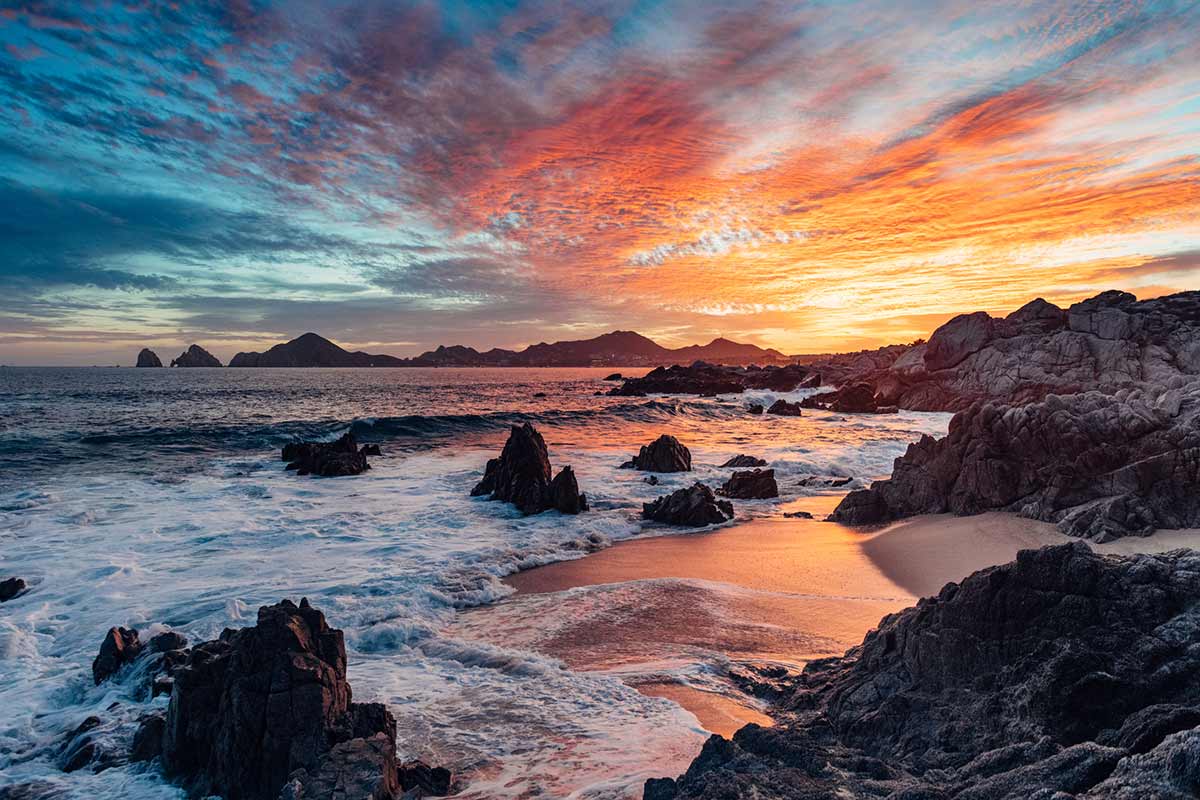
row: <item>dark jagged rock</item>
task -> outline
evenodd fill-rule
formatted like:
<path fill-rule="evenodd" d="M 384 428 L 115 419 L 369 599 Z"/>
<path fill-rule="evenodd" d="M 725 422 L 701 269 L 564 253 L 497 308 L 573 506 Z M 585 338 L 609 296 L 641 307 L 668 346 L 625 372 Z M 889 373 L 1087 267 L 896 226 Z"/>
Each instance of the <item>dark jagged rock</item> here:
<path fill-rule="evenodd" d="M 776 415 L 797 417 L 802 415 L 802 410 L 800 404 L 782 399 L 778 399 L 768 408 L 766 413 Z"/>
<path fill-rule="evenodd" d="M 1128 557 L 1099 556 L 1079 542 L 1019 553 L 1016 562 L 977 573 L 906 610 L 889 616 L 843 657 L 810 662 L 777 704 L 775 728 L 746 725 L 730 741 L 714 735 L 681 778 L 647 783 L 644 797 L 659 800 L 757 797 L 785 800 L 875 797 L 897 800 L 1071 800 L 1122 800 L 1194 797 L 1200 784 L 1200 646 L 1200 554 L 1188 550 Z"/>
<path fill-rule="evenodd" d="M 382 456 L 381 448 L 376 444 L 366 444 L 361 447 L 359 451 L 362 456 Z"/>
<path fill-rule="evenodd" d="M 196 344 L 192 344 L 178 357 L 171 362 L 171 367 L 221 367 L 222 365 L 220 361 L 203 348 Z"/>
<path fill-rule="evenodd" d="M 128 760 L 135 763 L 151 760 L 160 757 L 162 750 L 162 746 L 166 725 L 166 716 L 163 711 L 144 715 L 139 721 L 139 725 L 134 735 Z"/>
<path fill-rule="evenodd" d="M 89 715 L 79 726 L 65 736 L 59 757 L 59 766 L 63 772 L 72 773 L 88 767 L 94 772 L 99 772 L 117 764 L 120 760 L 117 754 L 103 745 L 96 737 L 97 730 L 102 724 L 101 718 Z"/>
<path fill-rule="evenodd" d="M 419 790 L 423 795 L 442 796 L 449 794 L 451 789 L 452 775 L 450 771 L 441 767 L 431 767 L 420 760 L 403 763 L 399 770 L 400 782 L 404 791 Z"/>
<path fill-rule="evenodd" d="M 609 381 L 620 381 L 624 379 L 621 373 L 611 373 L 602 380 Z"/>
<path fill-rule="evenodd" d="M 691 471 L 691 452 L 673 436 L 664 434 L 649 445 L 642 446 L 638 455 L 620 466 L 624 468 L 663 473 Z"/>
<path fill-rule="evenodd" d="M 136 367 L 143 368 L 159 368 L 163 366 L 162 362 L 155 352 L 147 348 L 143 348 L 138 354 L 136 362 Z"/>
<path fill-rule="evenodd" d="M 16 597 L 27 589 L 26 583 L 22 578 L 16 577 L 11 577 L 0 582 L 0 602 L 6 602 Z"/>
<path fill-rule="evenodd" d="M 725 522 L 732 518 L 734 514 L 732 504 L 727 501 L 717 499 L 711 488 L 702 483 L 697 483 L 690 487 L 678 490 L 669 495 L 661 497 L 652 502 L 643 504 L 642 518 L 672 525 L 691 527 L 701 527 Z"/>
<path fill-rule="evenodd" d="M 688 394 L 706 396 L 715 396 L 721 394 L 741 393 L 748 389 L 768 390 L 781 392 L 792 391 L 799 387 L 819 385 L 821 377 L 805 366 L 791 364 L 783 366 L 745 367 L 720 366 L 703 362 L 696 362 L 686 366 L 658 367 L 643 377 L 626 379 L 622 386 L 614 388 L 608 394 L 624 396 L 642 396 L 646 394 Z"/>
<path fill-rule="evenodd" d="M 657 476 L 652 474 L 648 476 L 643 481 L 649 485 L 658 485 L 660 482 Z"/>
<path fill-rule="evenodd" d="M 347 433 L 334 442 L 296 442 L 285 445 L 282 451 L 282 460 L 288 462 L 286 469 L 296 470 L 299 475 L 314 475 L 326 477 L 357 475 L 370 468 L 365 452 L 359 450 L 353 434 Z"/>
<path fill-rule="evenodd" d="M 513 426 L 500 457 L 488 460 L 483 479 L 472 489 L 471 496 L 490 495 L 490 499 L 510 502 L 527 515 L 555 509 L 572 515 L 588 509 L 586 496 L 579 492 L 576 478 L 571 467 L 566 466 L 551 480 L 552 470 L 543 436 L 528 422 L 521 426 Z"/>
<path fill-rule="evenodd" d="M 773 469 L 755 469 L 750 471 L 735 471 L 727 482 L 720 488 L 719 493 L 727 497 L 739 499 L 767 499 L 779 496 L 778 488 Z"/>
<path fill-rule="evenodd" d="M 93 681 L 97 685 L 117 673 L 122 667 L 136 659 L 141 652 L 143 646 L 139 639 L 138 630 L 121 627 L 112 627 L 108 632 L 92 665 Z"/>
<path fill-rule="evenodd" d="M 763 404 L 753 403 L 746 407 L 747 412 L 753 415 L 762 415 L 765 410 Z"/>
<path fill-rule="evenodd" d="M 797 486 L 803 487 L 818 486 L 826 486 L 836 488 L 847 485 L 853 481 L 853 477 L 839 476 L 808 476 L 797 481 Z"/>
<path fill-rule="evenodd" d="M 782 515 L 787 518 L 814 519 L 814 515 L 810 512 L 804 511 L 795 511 L 791 512 L 786 512 Z"/>
<path fill-rule="evenodd" d="M 162 744 L 162 761 L 167 774 L 183 782 L 193 797 L 219 794 L 227 800 L 274 800 L 285 790 L 293 797 L 359 797 L 392 798 L 399 795 L 395 749 L 396 721 L 382 704 L 353 704 L 351 688 L 346 680 L 346 656 L 342 632 L 329 627 L 323 615 L 302 599 L 299 606 L 287 600 L 260 608 L 255 627 L 224 631 L 219 639 L 198 644 L 191 650 L 186 666 L 178 671 L 168 710 Z M 348 794 L 335 796 L 332 787 L 344 780 Z M 365 780 L 372 792 L 362 791 Z"/>
<path fill-rule="evenodd" d="M 766 466 L 768 462 L 766 460 L 744 454 L 740 454 L 719 465 L 723 468 L 749 468 Z"/>
<path fill-rule="evenodd" d="M 800 401 L 801 407 L 805 408 L 829 410 L 838 413 L 897 413 L 899 409 L 894 405 L 881 405 L 871 384 L 863 382 L 849 384 L 831 392 L 821 393 L 809 396 Z"/>
<path fill-rule="evenodd" d="M 173 651 L 178 651 L 186 648 L 188 640 L 185 636 L 174 631 L 168 631 L 152 636 L 148 643 L 148 648 L 151 653 L 165 653 Z"/>
<path fill-rule="evenodd" d="M 1166 386 L 1174 379 L 1192 380 L 1200 374 L 1200 353 L 1194 345 L 1200 335 L 1200 290 L 1140 301 L 1126 292 L 1108 291 L 1064 309 L 1037 298 L 1004 318 L 993 318 L 982 312 L 957 316 L 936 330 L 927 341 L 848 365 L 837 359 L 810 365 L 827 377 L 826 382 L 843 386 L 864 381 L 874 389 L 877 405 L 927 411 L 960 411 L 981 400 L 1015 405 L 1038 401 L 1050 394 L 1070 394 L 1092 390 L 1113 394 L 1122 389 Z"/>
<path fill-rule="evenodd" d="M 895 462 L 892 478 L 847 495 L 830 518 L 849 524 L 871 524 L 923 513 L 974 514 L 989 510 L 1007 510 L 1056 524 L 1063 533 L 1104 541 L 1124 535 L 1146 535 L 1158 528 L 1189 528 L 1200 523 L 1200 387 L 1200 382 L 1158 391 L 1123 391 L 1113 395 L 1091 392 L 1063 397 L 1052 395 L 1040 402 L 1014 407 L 981 403 L 953 417 L 948 435 L 938 441 L 926 435 Z"/>

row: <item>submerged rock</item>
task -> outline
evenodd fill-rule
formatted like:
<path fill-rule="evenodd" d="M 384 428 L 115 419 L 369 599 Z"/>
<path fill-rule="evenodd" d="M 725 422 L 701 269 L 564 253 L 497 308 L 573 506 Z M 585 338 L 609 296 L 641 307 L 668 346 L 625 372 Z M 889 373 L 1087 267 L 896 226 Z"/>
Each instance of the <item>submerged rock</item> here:
<path fill-rule="evenodd" d="M 326 477 L 357 475 L 371 468 L 366 458 L 366 446 L 360 451 L 352 433 L 347 433 L 334 442 L 297 442 L 286 445 L 282 450 L 282 460 L 288 462 L 286 469 L 296 471 L 300 475 L 314 475 Z"/>
<path fill-rule="evenodd" d="M 765 410 L 763 404 L 754 403 L 747 406 L 746 407 L 747 412 L 753 415 L 762 415 Z"/>
<path fill-rule="evenodd" d="M 572 469 L 567 465 L 551 480 L 552 472 L 544 437 L 527 421 L 521 426 L 513 426 L 499 458 L 489 459 L 483 478 L 471 492 L 472 496 L 490 495 L 490 499 L 510 502 L 527 515 L 554 509 L 570 514 L 576 514 L 588 509 L 586 496 L 579 492 L 577 481 Z"/>
<path fill-rule="evenodd" d="M 717 499 L 711 488 L 702 483 L 697 483 L 690 487 L 678 490 L 669 495 L 661 497 L 650 503 L 643 503 L 643 518 L 672 525 L 691 527 L 701 527 L 725 522 L 734 517 L 732 504 L 727 501 Z"/>
<path fill-rule="evenodd" d="M 766 499 L 780 496 L 779 495 L 774 469 L 755 469 L 751 471 L 736 471 L 718 492 L 724 496 L 739 499 Z"/>
<path fill-rule="evenodd" d="M 192 344 L 178 357 L 172 360 L 171 367 L 222 367 L 221 362 L 206 350 L 198 345 Z"/>
<path fill-rule="evenodd" d="M 621 373 L 611 373 L 602 380 L 609 381 L 620 381 L 624 379 Z"/>
<path fill-rule="evenodd" d="M 64 737 L 59 756 L 59 767 L 64 772 L 71 773 L 90 767 L 92 772 L 100 772 L 119 763 L 121 759 L 117 754 L 103 744 L 96 735 L 103 722 L 96 716 L 90 716 Z"/>
<path fill-rule="evenodd" d="M 138 354 L 136 362 L 136 367 L 143 368 L 159 368 L 163 366 L 162 362 L 155 352 L 147 348 L 143 348 Z"/>
<path fill-rule="evenodd" d="M 1014 407 L 981 403 L 953 417 L 948 435 L 938 441 L 926 435 L 895 462 L 892 478 L 848 494 L 830 518 L 848 524 L 871 524 L 923 513 L 974 514 L 990 510 L 1006 510 L 1056 524 L 1063 533 L 1104 541 L 1126 535 L 1146 535 L 1158 528 L 1188 528 L 1200 523 L 1200 387 L 1200 382 L 1157 391 L 1124 391 L 1114 395 L 1091 392 L 1063 397 L 1053 395 L 1040 402 Z"/>
<path fill-rule="evenodd" d="M 768 462 L 766 460 L 744 454 L 740 454 L 731 458 L 719 466 L 723 468 L 742 468 L 761 467 L 766 466 Z"/>
<path fill-rule="evenodd" d="M 787 392 L 802 386 L 808 387 L 820 385 L 820 376 L 806 366 L 794 364 L 760 367 L 721 366 L 698 361 L 688 365 L 676 365 L 656 368 L 642 378 L 626 378 L 622 386 L 614 388 L 608 394 L 626 396 L 644 396 L 649 393 L 666 394 L 688 394 L 706 396 L 741 393 L 748 389 L 756 389 Z"/>
<path fill-rule="evenodd" d="M 620 467 L 661 473 L 691 471 L 691 452 L 673 436 L 664 434 L 649 445 L 642 446 L 638 455 Z"/>
<path fill-rule="evenodd" d="M 26 583 L 22 578 L 16 577 L 10 577 L 0 582 L 0 602 L 5 602 L 14 598 L 23 592 L 27 587 Z"/>
<path fill-rule="evenodd" d="M 297 798 L 357 797 L 394 798 L 400 794 L 395 749 L 396 721 L 383 705 L 351 703 L 351 689 L 346 680 L 346 656 L 342 632 L 329 627 L 322 613 L 302 599 L 298 606 L 288 600 L 260 608 L 255 627 L 224 631 L 218 639 L 194 646 L 185 667 L 177 672 L 162 740 L 162 761 L 167 774 L 183 782 L 192 796 L 220 795 L 228 800 L 274 800 L 282 795 Z"/>
<path fill-rule="evenodd" d="M 759 797 L 780 800 L 851 797 L 999 800 L 1177 798 L 1194 797 L 1200 778 L 1200 641 L 1200 554 L 1186 550 L 1128 557 L 1100 556 L 1079 542 L 1020 553 L 1014 563 L 983 570 L 902 612 L 885 617 L 860 645 L 839 658 L 811 661 L 778 703 L 776 728 L 746 725 L 729 740 L 713 735 L 683 777 L 647 782 L 644 797 L 658 799 Z"/>
<path fill-rule="evenodd" d="M 766 413 L 776 415 L 797 417 L 802 415 L 801 405 L 797 403 L 787 401 L 783 399 L 778 399 L 768 408 Z"/>
<path fill-rule="evenodd" d="M 107 633 L 92 666 L 94 683 L 98 685 L 118 672 L 122 667 L 136 659 L 140 655 L 143 646 L 137 630 L 120 627 L 112 627 Z"/>

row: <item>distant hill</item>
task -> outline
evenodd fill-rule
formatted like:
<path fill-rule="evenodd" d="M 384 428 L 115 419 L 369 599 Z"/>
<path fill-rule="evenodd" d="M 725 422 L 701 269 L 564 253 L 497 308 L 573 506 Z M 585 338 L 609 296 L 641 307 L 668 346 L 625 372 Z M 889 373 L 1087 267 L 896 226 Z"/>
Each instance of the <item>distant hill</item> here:
<path fill-rule="evenodd" d="M 231 367 L 478 367 L 612 366 L 616 367 L 669 365 L 700 360 L 723 364 L 756 364 L 787 363 L 790 359 L 778 351 L 719 338 L 706 345 L 696 345 L 676 349 L 666 348 L 637 332 L 615 331 L 589 339 L 536 344 L 519 351 L 496 348 L 483 352 L 462 345 L 442 346 L 410 359 L 348 351 L 314 333 L 307 333 L 289 342 L 277 345 L 262 353 L 239 353 L 230 362 Z"/>

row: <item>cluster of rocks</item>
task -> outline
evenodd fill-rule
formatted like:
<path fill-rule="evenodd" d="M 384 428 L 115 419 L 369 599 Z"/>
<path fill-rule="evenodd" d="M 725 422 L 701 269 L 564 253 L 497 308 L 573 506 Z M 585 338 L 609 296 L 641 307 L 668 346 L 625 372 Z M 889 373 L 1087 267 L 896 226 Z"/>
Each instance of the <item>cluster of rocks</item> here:
<path fill-rule="evenodd" d="M 642 446 L 638 454 L 622 464 L 620 468 L 663 473 L 692 471 L 691 452 L 673 436 L 664 434 L 650 444 Z"/>
<path fill-rule="evenodd" d="M 681 489 L 643 505 L 642 518 L 649 520 L 681 527 L 701 527 L 724 523 L 733 518 L 734 514 L 732 503 L 718 499 L 711 488 L 705 484 L 698 482 L 689 487 Z"/>
<path fill-rule="evenodd" d="M 1039 402 L 1017 406 L 982 403 L 953 417 L 948 435 L 938 441 L 926 435 L 895 462 L 892 478 L 848 494 L 831 517 L 846 524 L 871 524 L 923 513 L 973 514 L 991 510 L 1005 510 L 1057 524 L 1063 533 L 1103 541 L 1126 535 L 1146 535 L 1159 528 L 1186 528 L 1200 525 L 1200 381 L 1180 386 L 1176 377 L 1173 388 L 1123 390 L 1111 395 L 1093 392 L 1064 396 L 1052 395 Z"/>
<path fill-rule="evenodd" d="M 471 492 L 472 496 L 488 495 L 490 499 L 512 503 L 526 515 L 536 514 L 551 509 L 570 514 L 577 514 L 588 509 L 586 496 L 579 491 L 578 483 L 571 466 L 566 466 L 553 478 L 547 449 L 543 437 L 529 422 L 519 426 L 513 426 L 499 458 L 489 459 L 483 478 Z"/>
<path fill-rule="evenodd" d="M 777 399 L 766 411 L 767 414 L 785 416 L 798 417 L 802 415 L 802 408 L 800 404 L 782 399 Z"/>
<path fill-rule="evenodd" d="M 192 344 L 178 357 L 171 361 L 170 367 L 222 367 L 221 362 L 214 356 L 206 350 L 198 345 Z M 139 355 L 139 363 L 142 356 Z M 160 362 L 157 366 L 162 366 Z"/>
<path fill-rule="evenodd" d="M 741 393 L 749 389 L 768 390 L 782 392 L 792 391 L 798 388 L 812 388 L 820 385 L 821 376 L 807 366 L 792 364 L 781 366 L 721 366 L 700 361 L 689 365 L 677 365 L 656 368 L 642 378 L 626 378 L 621 386 L 610 390 L 607 394 L 619 396 L 645 396 L 649 394 L 687 394 L 705 396 Z"/>
<path fill-rule="evenodd" d="M 816 394 L 805 398 L 799 404 L 804 408 L 829 410 L 838 413 L 871 413 L 880 414 L 897 413 L 899 409 L 894 405 L 882 405 L 870 383 L 858 382 L 845 385 L 834 391 Z"/>
<path fill-rule="evenodd" d="M 286 470 L 295 470 L 299 475 L 314 475 L 324 477 L 357 475 L 371 468 L 366 456 L 382 454 L 378 445 L 370 444 L 359 447 L 352 433 L 347 433 L 332 442 L 324 442 L 314 441 L 290 443 L 282 448 L 282 460 L 287 462 Z"/>
<path fill-rule="evenodd" d="M 781 800 L 852 797 L 987 800 L 1114 800 L 1190 798 L 1200 792 L 1200 599 L 1200 554 L 1188 550 L 1128 557 L 1099 556 L 1081 542 L 1020 553 L 1014 563 L 983 570 L 904 611 L 885 617 L 860 645 L 840 657 L 812 662 L 784 688 L 770 687 L 779 704 L 775 728 L 747 725 L 729 740 L 713 735 L 682 777 L 647 781 L 645 800 L 754 797 Z"/>

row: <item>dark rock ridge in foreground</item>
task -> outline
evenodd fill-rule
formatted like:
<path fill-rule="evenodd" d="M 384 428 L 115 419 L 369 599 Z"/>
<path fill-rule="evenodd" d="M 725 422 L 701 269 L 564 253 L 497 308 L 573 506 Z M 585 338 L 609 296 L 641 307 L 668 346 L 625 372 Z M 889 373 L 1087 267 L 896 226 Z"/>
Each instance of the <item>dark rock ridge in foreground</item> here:
<path fill-rule="evenodd" d="M 712 396 L 722 394 L 741 393 L 749 389 L 780 391 L 792 391 L 799 387 L 814 387 L 820 385 L 820 377 L 808 367 L 795 364 L 780 366 L 721 366 L 701 361 L 685 366 L 677 364 L 668 367 L 658 367 L 642 378 L 626 378 L 623 384 L 609 391 L 610 396 L 643 396 L 649 394 L 688 394 Z"/>
<path fill-rule="evenodd" d="M 1122 388 L 1169 385 L 1170 380 L 1200 375 L 1200 290 L 1140 301 L 1127 292 L 1107 291 L 1064 310 L 1039 298 L 1000 319 L 982 312 L 961 315 L 940 326 L 926 342 L 850 356 L 839 356 L 810 365 L 829 384 L 867 383 L 873 388 L 877 405 L 925 411 L 959 411 L 982 399 L 1018 405 L 1044 398 L 1049 394 L 1071 394 L 1094 389 L 1111 395 Z"/>
<path fill-rule="evenodd" d="M 401 792 L 395 748 L 396 722 L 384 705 L 354 703 L 346 675 L 346 656 L 342 632 L 329 627 L 323 615 L 302 599 L 299 606 L 287 600 L 260 608 L 255 627 L 224 631 L 219 639 L 195 645 L 184 667 L 178 670 L 162 733 L 161 756 L 166 773 L 184 784 L 194 798 L 216 794 L 228 800 L 274 800 L 278 798 L 397 798 Z"/>
<path fill-rule="evenodd" d="M 1146 535 L 1158 528 L 1200 527 L 1200 380 L 1182 386 L 1177 376 L 1173 388 L 1124 390 L 1112 395 L 1093 392 L 1046 399 L 1020 407 L 981 403 L 953 417 L 947 437 L 938 440 L 925 436 L 896 461 L 892 477 L 845 496 L 831 519 L 848 524 L 871 524 L 924 513 L 974 514 L 990 510 L 1006 510 L 1056 524 L 1063 533 L 1104 541 L 1126 535 Z"/>
<path fill-rule="evenodd" d="M 717 499 L 711 488 L 705 484 L 697 482 L 691 487 L 680 489 L 668 495 L 661 497 L 650 503 L 644 503 L 642 515 L 645 519 L 672 525 L 687 527 L 700 527 L 723 523 L 733 518 L 733 507 L 730 502 Z"/>
<path fill-rule="evenodd" d="M 642 446 L 638 454 L 628 461 L 622 464 L 620 468 L 663 473 L 692 471 L 691 452 L 673 436 L 664 434 L 650 444 Z"/>
<path fill-rule="evenodd" d="M 577 514 L 588 509 L 586 496 L 579 492 L 577 480 L 571 467 L 567 465 L 551 480 L 552 470 L 543 436 L 527 421 L 521 426 L 513 426 L 500 456 L 487 462 L 483 479 L 472 489 L 471 496 L 490 495 L 490 499 L 512 503 L 526 515 L 535 514 L 551 509 L 570 514 Z"/>
<path fill-rule="evenodd" d="M 370 468 L 366 457 L 369 452 L 379 453 L 376 445 L 367 445 L 359 448 L 352 433 L 346 433 L 334 442 L 296 442 L 285 445 L 282 451 L 282 460 L 287 462 L 286 470 L 294 470 L 300 475 L 314 475 L 324 477 L 334 477 L 360 474 Z"/>
<path fill-rule="evenodd" d="M 779 493 L 774 469 L 754 469 L 749 471 L 735 471 L 727 482 L 720 488 L 719 492 L 722 496 L 738 499 L 766 499 L 778 497 Z"/>
<path fill-rule="evenodd" d="M 178 357 L 171 361 L 170 367 L 222 367 L 221 362 L 210 353 L 198 345 L 192 344 Z"/>
<path fill-rule="evenodd" d="M 759 798 L 763 800 L 833 800 L 847 797 L 904 800 L 1117 800 L 1194 798 L 1200 789 L 1200 556 L 1191 550 L 1128 557 L 1100 556 L 1078 542 L 1019 554 L 1015 563 L 983 570 L 888 618 L 843 657 L 810 662 L 778 708 L 776 728 L 746 725 L 729 740 L 713 735 L 683 777 L 646 782 L 646 800 Z"/>
<path fill-rule="evenodd" d="M 160 359 L 155 352 L 147 348 L 143 348 L 138 354 L 136 362 L 136 367 L 143 368 L 161 368 L 163 365 Z"/>

